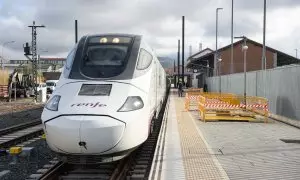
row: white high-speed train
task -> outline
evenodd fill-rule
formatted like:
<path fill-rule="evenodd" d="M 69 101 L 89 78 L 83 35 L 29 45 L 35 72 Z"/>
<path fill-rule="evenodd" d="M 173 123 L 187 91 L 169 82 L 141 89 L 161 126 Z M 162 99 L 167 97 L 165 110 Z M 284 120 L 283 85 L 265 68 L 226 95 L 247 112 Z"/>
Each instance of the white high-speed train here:
<path fill-rule="evenodd" d="M 139 35 L 117 34 L 102 34 L 98 35 L 89 35 L 82 37 L 68 55 L 65 66 L 55 90 L 46 104 L 41 117 L 44 127 L 47 143 L 52 150 L 61 155 L 64 159 L 70 163 L 98 163 L 118 160 L 126 156 L 144 142 L 148 137 L 153 127 L 153 123 L 161 108 L 166 91 L 166 75 L 164 70 L 152 49 L 148 46 L 143 37 Z"/>

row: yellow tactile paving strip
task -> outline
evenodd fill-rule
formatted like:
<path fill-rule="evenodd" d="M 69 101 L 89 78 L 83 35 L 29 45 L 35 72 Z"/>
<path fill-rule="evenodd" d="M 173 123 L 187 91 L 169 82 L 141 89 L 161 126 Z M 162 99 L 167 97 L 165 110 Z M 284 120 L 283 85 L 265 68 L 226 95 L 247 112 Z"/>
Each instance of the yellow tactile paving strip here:
<path fill-rule="evenodd" d="M 193 120 L 191 115 L 189 115 L 189 112 L 184 111 L 184 104 L 182 98 L 174 97 L 177 116 L 178 127 L 180 138 L 182 157 L 183 162 L 185 170 L 185 175 L 187 180 L 194 179 L 198 180 L 201 179 L 212 179 L 216 180 L 223 179 L 228 179 L 226 174 L 222 173 L 222 171 L 213 156 L 207 147 L 205 143 L 201 137 Z"/>

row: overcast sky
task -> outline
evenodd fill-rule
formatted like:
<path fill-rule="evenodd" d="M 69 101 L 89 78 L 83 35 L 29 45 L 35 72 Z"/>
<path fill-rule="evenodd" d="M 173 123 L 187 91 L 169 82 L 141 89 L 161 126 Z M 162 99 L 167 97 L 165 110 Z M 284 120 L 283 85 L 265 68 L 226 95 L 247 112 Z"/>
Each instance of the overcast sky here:
<path fill-rule="evenodd" d="M 139 34 L 143 35 L 148 39 L 149 43 L 156 51 L 158 55 L 165 56 L 176 57 L 177 49 L 177 41 L 181 36 L 181 19 L 184 14 L 186 21 L 185 35 L 186 33 L 185 44 L 186 50 L 185 57 L 189 56 L 189 45 L 192 45 L 193 53 L 199 50 L 199 43 L 202 43 L 203 48 L 207 47 L 215 49 L 215 10 L 218 6 L 224 8 L 219 14 L 219 47 L 230 44 L 231 12 L 231 0 L 112 0 L 0 0 L 0 39 L 1 47 L 4 42 L 15 40 L 15 43 L 7 44 L 3 49 L 3 56 L 7 59 L 25 59 L 22 46 L 26 42 L 31 42 L 31 29 L 28 27 L 34 19 L 38 25 L 43 24 L 47 27 L 38 30 L 38 48 L 41 50 L 41 56 L 54 56 L 65 57 L 70 49 L 74 46 L 74 20 L 77 19 L 79 24 L 79 37 L 85 34 L 113 32 L 124 33 Z M 299 18 L 300 12 L 300 0 L 267 0 L 267 29 L 266 44 L 271 47 L 279 50 L 291 55 L 295 56 L 295 48 L 300 48 L 299 34 L 300 24 Z M 262 34 L 263 30 L 263 0 L 235 0 L 234 5 L 234 36 L 244 35 L 256 41 L 262 43 L 263 38 Z M 42 52 L 42 50 L 46 50 L 49 52 Z"/>

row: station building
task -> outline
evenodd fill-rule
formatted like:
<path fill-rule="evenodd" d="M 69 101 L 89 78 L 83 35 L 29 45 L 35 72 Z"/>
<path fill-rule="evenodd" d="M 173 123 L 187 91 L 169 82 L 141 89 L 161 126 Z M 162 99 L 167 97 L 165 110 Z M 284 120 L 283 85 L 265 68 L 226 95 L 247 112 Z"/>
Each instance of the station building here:
<path fill-rule="evenodd" d="M 228 45 L 219 49 L 218 50 L 218 59 L 222 60 L 214 62 L 216 52 L 211 49 L 207 48 L 201 51 L 194 54 L 187 59 L 187 65 L 186 67 L 188 71 L 193 73 L 192 78 L 191 76 L 193 87 L 203 87 L 204 83 L 206 77 L 225 75 L 244 72 L 244 52 L 242 51 L 242 47 L 244 44 L 244 40 L 242 39 L 233 44 L 233 57 L 232 72 L 231 69 L 231 44 Z M 262 57 L 263 45 L 257 42 L 247 38 L 246 43 L 248 47 L 246 55 L 246 72 L 261 70 L 262 68 Z M 267 69 L 270 69 L 282 66 L 293 64 L 299 64 L 300 60 L 297 58 L 267 46 L 266 47 L 266 65 Z"/>

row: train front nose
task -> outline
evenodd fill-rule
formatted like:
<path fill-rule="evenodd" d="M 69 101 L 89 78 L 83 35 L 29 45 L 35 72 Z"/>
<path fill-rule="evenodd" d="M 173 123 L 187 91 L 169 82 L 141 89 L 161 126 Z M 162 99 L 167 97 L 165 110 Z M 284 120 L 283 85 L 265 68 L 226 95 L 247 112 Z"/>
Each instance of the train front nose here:
<path fill-rule="evenodd" d="M 86 147 L 82 149 L 82 153 L 91 154 L 101 153 L 109 150 L 115 146 L 117 145 L 117 144 L 121 139 L 123 135 L 125 128 L 125 123 L 122 122 L 113 118 L 106 116 L 84 116 L 81 122 L 81 129 L 80 131 L 81 141 L 86 143 Z"/>
<path fill-rule="evenodd" d="M 118 144 L 122 137 L 125 129 L 125 123 L 107 116 L 61 116 L 45 123 L 45 127 L 48 145 L 54 150 L 64 153 L 73 154 L 81 153 L 88 154 L 99 154 L 109 150 Z"/>

